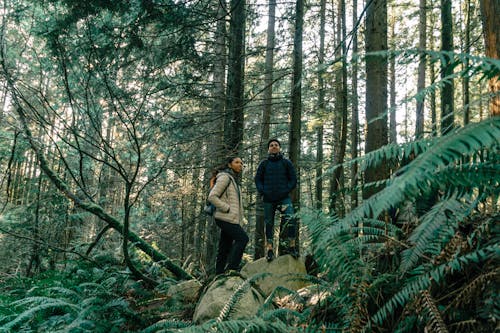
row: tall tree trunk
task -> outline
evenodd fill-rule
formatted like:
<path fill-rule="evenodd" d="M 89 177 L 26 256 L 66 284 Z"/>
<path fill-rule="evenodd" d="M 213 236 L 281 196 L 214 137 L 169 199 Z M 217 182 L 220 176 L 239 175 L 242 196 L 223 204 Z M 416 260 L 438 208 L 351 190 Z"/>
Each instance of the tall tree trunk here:
<path fill-rule="evenodd" d="M 387 4 L 386 0 L 375 0 L 367 7 L 366 20 L 366 50 L 367 54 L 366 65 L 366 122 L 367 126 L 366 135 L 365 152 L 367 153 L 377 149 L 387 144 L 388 138 L 387 113 L 387 57 L 380 55 L 372 55 L 371 52 L 387 51 Z M 378 166 L 368 168 L 365 173 L 365 183 L 373 182 L 387 178 L 388 174 L 386 163 L 382 163 Z M 362 197 L 367 198 L 380 190 L 374 186 L 365 189 Z"/>
<path fill-rule="evenodd" d="M 352 105 L 351 128 L 351 160 L 358 158 L 359 127 L 358 92 L 358 61 L 356 60 L 352 62 Z M 357 162 L 353 162 L 351 169 L 351 186 L 353 190 L 351 194 L 351 210 L 358 206 L 358 192 L 356 188 L 358 184 L 358 166 Z M 353 0 L 353 27 L 356 27 L 358 18 L 357 11 L 357 0 Z M 353 36 L 353 46 L 352 51 L 355 56 L 358 52 L 358 44 L 357 29 Z"/>
<path fill-rule="evenodd" d="M 297 175 L 297 187 L 292 193 L 292 202 L 297 211 L 300 207 L 300 167 L 299 163 L 300 157 L 301 129 L 302 97 L 302 60 L 303 54 L 302 47 L 302 43 L 304 7 L 304 0 L 296 0 L 295 17 L 294 46 L 293 53 L 293 70 L 290 117 L 291 121 L 289 139 L 289 156 L 296 169 Z M 299 221 L 297 221 L 297 227 L 296 244 L 299 244 Z M 281 244 L 284 240 L 283 239 L 279 239 Z"/>
<path fill-rule="evenodd" d="M 432 90 L 430 94 L 430 102 L 431 120 L 432 124 L 431 128 L 432 136 L 437 136 L 438 134 L 437 119 L 437 105 L 436 101 L 437 99 L 435 90 Z M 436 80 L 437 75 L 436 74 L 435 64 L 432 61 L 430 64 L 430 70 L 431 84 L 434 84 Z"/>
<path fill-rule="evenodd" d="M 0 93 L 1 94 L 0 97 L 0 124 L 3 124 L 5 115 L 4 116 L 5 109 L 6 111 L 7 101 L 8 91 L 6 82 L 3 82 L 2 87 Z"/>
<path fill-rule="evenodd" d="M 464 126 L 470 122 L 470 79 L 468 75 L 463 76 L 463 118 Z M 465 29 L 463 43 L 463 53 L 470 54 L 471 49 L 470 46 L 470 32 L 471 28 L 470 24 L 471 20 L 471 0 L 466 0 L 465 17 Z M 467 56 L 465 59 L 464 67 L 467 68 L 469 67 L 469 59 Z"/>
<path fill-rule="evenodd" d="M 438 136 L 437 115 L 436 90 L 432 88 L 430 95 L 429 102 L 431 117 L 431 130 L 432 136 Z M 437 78 L 436 69 L 436 65 L 433 61 L 429 61 L 429 71 L 430 83 L 431 85 L 435 84 Z M 435 20 L 434 15 L 430 15 L 430 31 L 434 31 L 436 28 L 436 24 Z M 435 37 L 431 34 L 429 42 L 429 49 L 434 51 L 435 47 Z"/>
<path fill-rule="evenodd" d="M 347 124 L 348 120 L 347 99 L 347 65 L 346 61 L 347 57 L 347 50 L 345 42 L 347 37 L 345 17 L 345 0 L 340 0 L 338 14 L 338 40 L 340 44 L 340 53 L 341 65 L 339 72 L 337 84 L 339 88 L 337 96 L 338 104 L 338 116 L 340 119 L 340 133 L 336 151 L 335 164 L 340 166 L 334 170 L 334 183 L 335 187 L 332 191 L 336 192 L 340 189 L 344 188 L 343 169 L 342 165 L 344 161 L 347 143 Z M 339 201 L 340 198 L 336 197 L 336 203 L 331 203 L 336 206 L 335 210 L 340 217 L 344 216 L 345 210 L 345 204 Z"/>
<path fill-rule="evenodd" d="M 267 144 L 270 134 L 270 122 L 272 110 L 273 81 L 275 38 L 275 22 L 276 0 L 269 0 L 268 13 L 267 39 L 266 48 L 264 90 L 264 105 L 262 113 L 262 123 L 260 139 L 259 160 L 263 160 L 267 155 Z M 255 247 L 254 254 L 254 260 L 258 259 L 264 256 L 265 239 L 264 226 L 263 204 L 261 196 L 257 196 L 256 209 Z"/>
<path fill-rule="evenodd" d="M 397 135 L 396 112 L 396 58 L 393 56 L 391 56 L 389 65 L 390 85 L 389 98 L 390 102 L 389 125 L 389 143 L 397 144 Z M 393 41 L 395 38 L 395 19 L 391 19 L 390 27 L 391 31 L 391 40 Z M 394 49 L 394 45 L 391 45 L 391 49 Z"/>
<path fill-rule="evenodd" d="M 332 146 L 331 163 L 335 166 L 339 165 L 338 158 L 338 154 L 340 149 L 341 133 L 338 129 L 341 128 L 341 73 L 340 66 L 335 66 L 334 69 L 333 83 L 335 100 L 333 114 L 332 128 L 337 129 L 331 134 Z M 332 8 L 331 13 L 332 30 L 335 37 L 333 41 L 335 46 L 334 56 L 336 60 L 340 62 L 341 54 L 341 49 L 340 45 L 341 41 L 341 27 L 340 16 L 338 12 L 338 8 Z M 330 214 L 333 215 L 337 213 L 336 208 L 337 198 L 339 186 L 337 174 L 336 170 L 330 174 L 329 195 L 328 209 Z"/>
<path fill-rule="evenodd" d="M 417 84 L 417 91 L 418 93 L 422 92 L 425 87 L 426 63 L 426 57 L 424 53 L 426 49 L 427 27 L 427 7 L 426 0 L 420 0 L 419 5 L 419 41 L 418 48 L 421 53 L 419 57 L 418 75 Z M 418 139 L 422 138 L 424 133 L 424 119 L 425 101 L 425 97 L 426 96 L 422 95 L 417 99 L 416 112 L 415 138 Z"/>
<path fill-rule="evenodd" d="M 500 25 L 499 21 L 500 13 L 500 0 L 481 0 L 480 5 L 482 16 L 484 40 L 485 40 L 486 56 L 495 59 L 500 59 Z M 500 76 L 497 75 L 489 80 L 489 87 L 491 95 L 490 106 L 490 116 L 500 116 Z"/>
<path fill-rule="evenodd" d="M 30 277 L 34 275 L 32 274 L 40 271 L 41 260 L 40 245 L 40 212 L 42 180 L 42 174 L 40 173 L 38 177 L 38 183 L 36 197 L 35 210 L 33 218 L 33 237 L 32 237 L 34 241 L 32 245 L 32 249 L 29 261 L 27 267 L 26 275 Z"/>
<path fill-rule="evenodd" d="M 226 145 L 226 151 L 227 155 L 236 154 L 241 150 L 241 146 L 243 139 L 243 123 L 244 119 L 243 115 L 244 103 L 244 71 L 245 57 L 244 53 L 245 43 L 245 0 L 231 0 L 230 26 L 229 29 L 229 46 L 228 65 L 226 103 L 226 112 L 224 128 L 224 142 Z"/>
<path fill-rule="evenodd" d="M 226 1 L 224 0 L 218 3 L 218 7 L 217 22 L 215 36 L 215 62 L 213 68 L 214 101 L 212 107 L 213 114 L 219 114 L 224 115 L 225 103 L 225 85 L 226 81 L 225 76 L 227 61 L 226 22 Z M 203 263 L 208 269 L 208 274 L 215 273 L 215 265 L 218 241 L 220 236 L 220 230 L 209 216 L 205 221 L 205 230 L 202 232 L 206 235 L 205 254 L 203 258 Z M 224 120 L 216 120 L 212 125 L 213 132 L 217 133 L 207 145 L 207 165 L 214 170 L 223 159 L 224 149 L 224 133 L 219 130 L 224 127 Z M 209 188 L 209 180 L 212 172 L 208 171 L 204 176 L 206 180 L 204 183 L 205 193 L 207 193 Z M 224 117 L 219 118 L 224 119 Z"/>
<path fill-rule="evenodd" d="M 325 54 L 325 29 L 326 7 L 326 0 L 320 0 L 320 25 L 319 34 L 320 42 L 318 58 L 318 69 L 317 73 L 318 83 L 318 115 L 320 119 L 319 123 L 316 129 L 317 152 L 316 153 L 316 180 L 315 184 L 316 200 L 316 207 L 320 212 L 323 208 L 323 144 L 324 140 L 323 135 L 324 131 L 323 120 L 326 112 L 325 105 L 325 86 L 324 82 L 325 68 L 324 62 Z"/>
<path fill-rule="evenodd" d="M 453 74 L 452 57 L 449 53 L 453 52 L 453 30 L 452 9 L 451 0 L 441 0 L 441 22 L 442 26 L 441 45 L 441 51 L 446 52 L 443 56 L 444 61 L 441 65 L 441 78 L 445 81 L 441 90 L 441 134 L 444 135 L 453 129 L 454 121 L 454 85 L 452 79 L 449 78 Z"/>

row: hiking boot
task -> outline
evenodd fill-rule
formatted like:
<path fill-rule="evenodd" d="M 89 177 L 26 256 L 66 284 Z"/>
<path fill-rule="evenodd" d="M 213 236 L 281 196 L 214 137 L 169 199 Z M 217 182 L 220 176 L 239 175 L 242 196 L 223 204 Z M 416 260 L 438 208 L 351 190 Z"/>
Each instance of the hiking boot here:
<path fill-rule="evenodd" d="M 294 258 L 297 259 L 300 257 L 298 250 L 295 248 L 291 248 L 288 253 Z"/>
<path fill-rule="evenodd" d="M 274 258 L 274 253 L 272 249 L 270 249 L 267 251 L 266 260 L 269 262 L 273 260 Z"/>

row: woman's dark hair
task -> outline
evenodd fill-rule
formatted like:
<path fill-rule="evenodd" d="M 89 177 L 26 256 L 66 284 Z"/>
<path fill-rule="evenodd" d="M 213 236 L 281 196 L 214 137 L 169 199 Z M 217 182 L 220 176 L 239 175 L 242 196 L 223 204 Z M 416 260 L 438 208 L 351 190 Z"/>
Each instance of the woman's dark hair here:
<path fill-rule="evenodd" d="M 239 157 L 240 156 L 233 155 L 235 156 L 230 156 L 226 158 L 225 162 L 213 170 L 212 173 L 210 180 L 210 187 L 213 187 L 217 174 L 222 171 L 227 169 L 228 168 L 228 164 L 232 163 L 235 159 Z"/>
<path fill-rule="evenodd" d="M 239 156 L 234 155 L 236 156 L 231 156 L 226 158 L 226 162 L 225 164 L 227 168 L 227 165 L 231 163 L 237 158 L 239 158 Z"/>

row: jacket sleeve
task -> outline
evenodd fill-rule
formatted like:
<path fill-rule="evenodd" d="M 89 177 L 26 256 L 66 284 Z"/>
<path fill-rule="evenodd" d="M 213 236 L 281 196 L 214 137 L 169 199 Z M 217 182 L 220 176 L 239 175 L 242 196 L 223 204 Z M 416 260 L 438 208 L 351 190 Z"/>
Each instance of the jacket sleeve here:
<path fill-rule="evenodd" d="M 207 200 L 215 206 L 218 211 L 225 212 L 229 212 L 230 208 L 230 204 L 220 199 L 221 198 L 228 186 L 231 180 L 228 175 L 221 174 L 217 176 L 217 180 L 214 187 L 213 187 L 208 196 Z"/>
<path fill-rule="evenodd" d="M 288 176 L 287 174 L 288 180 L 288 184 L 287 184 L 289 192 L 293 190 L 296 187 L 297 183 L 297 178 L 296 171 L 291 161 L 287 159 L 286 162 L 287 164 L 288 162 Z"/>
<path fill-rule="evenodd" d="M 264 166 L 263 168 L 264 163 L 262 161 L 258 166 L 256 174 L 254 178 L 255 183 L 257 190 L 257 191 L 259 194 L 263 194 L 264 190 Z"/>

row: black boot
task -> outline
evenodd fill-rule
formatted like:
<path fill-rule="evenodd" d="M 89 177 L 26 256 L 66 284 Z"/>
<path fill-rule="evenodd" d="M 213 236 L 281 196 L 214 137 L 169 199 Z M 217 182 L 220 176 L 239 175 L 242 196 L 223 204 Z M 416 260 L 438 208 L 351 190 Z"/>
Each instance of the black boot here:
<path fill-rule="evenodd" d="M 272 249 L 268 249 L 267 251 L 266 260 L 269 262 L 273 260 L 274 258 L 274 253 Z"/>

